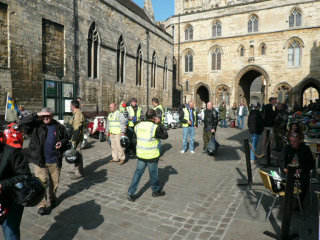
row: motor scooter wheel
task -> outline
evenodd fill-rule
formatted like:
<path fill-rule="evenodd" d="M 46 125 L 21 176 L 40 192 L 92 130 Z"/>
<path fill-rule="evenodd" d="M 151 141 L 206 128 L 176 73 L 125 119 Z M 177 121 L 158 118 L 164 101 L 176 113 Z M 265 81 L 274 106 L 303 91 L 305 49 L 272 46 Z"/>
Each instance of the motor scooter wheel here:
<path fill-rule="evenodd" d="M 182 126 L 183 125 L 179 122 L 176 124 L 177 128 L 181 128 Z"/>
<path fill-rule="evenodd" d="M 103 132 L 99 132 L 99 141 L 102 142 L 104 141 L 104 133 Z"/>

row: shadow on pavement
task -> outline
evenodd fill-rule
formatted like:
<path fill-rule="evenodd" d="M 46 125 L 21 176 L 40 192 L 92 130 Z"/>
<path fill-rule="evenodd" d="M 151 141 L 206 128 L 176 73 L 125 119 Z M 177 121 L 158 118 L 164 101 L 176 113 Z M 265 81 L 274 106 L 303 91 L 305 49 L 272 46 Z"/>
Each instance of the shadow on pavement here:
<path fill-rule="evenodd" d="M 61 239 L 59 240 L 68 239 L 73 239 L 81 227 L 85 230 L 92 230 L 98 228 L 104 221 L 104 217 L 100 214 L 101 206 L 97 204 L 94 200 L 92 200 L 73 206 L 63 211 L 58 215 L 54 217 L 55 223 L 54 222 L 46 233 L 41 239 L 43 240 L 54 239 Z"/>
<path fill-rule="evenodd" d="M 161 148 L 161 153 L 160 158 L 162 156 L 172 148 L 172 145 L 168 143 L 166 143 L 162 145 Z"/>
<path fill-rule="evenodd" d="M 175 168 L 174 168 L 171 166 L 166 166 L 166 167 L 158 169 L 159 181 L 160 187 L 163 188 L 168 181 L 169 180 L 169 176 L 173 174 L 178 174 L 178 173 Z M 135 196 L 136 199 L 140 198 L 143 194 L 150 186 L 150 179 L 139 191 Z"/>
<path fill-rule="evenodd" d="M 71 196 L 73 196 L 81 192 L 86 189 L 88 189 L 93 186 L 100 183 L 107 181 L 107 171 L 108 170 L 104 169 L 97 171 L 96 170 L 100 167 L 108 163 L 112 158 L 111 156 L 106 157 L 108 158 L 101 159 L 91 163 L 84 168 L 84 177 L 81 179 L 68 185 L 69 189 L 58 197 L 58 201 L 61 202 L 67 198 Z"/>

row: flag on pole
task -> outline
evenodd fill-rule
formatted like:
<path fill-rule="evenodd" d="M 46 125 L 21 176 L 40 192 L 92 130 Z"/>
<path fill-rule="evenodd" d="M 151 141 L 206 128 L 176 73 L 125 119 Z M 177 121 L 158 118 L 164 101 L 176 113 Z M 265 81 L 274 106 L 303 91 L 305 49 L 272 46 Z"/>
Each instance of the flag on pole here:
<path fill-rule="evenodd" d="M 8 94 L 7 105 L 7 109 L 12 109 L 16 110 L 20 115 L 20 112 L 16 103 L 15 102 L 14 103 L 12 99 Z"/>

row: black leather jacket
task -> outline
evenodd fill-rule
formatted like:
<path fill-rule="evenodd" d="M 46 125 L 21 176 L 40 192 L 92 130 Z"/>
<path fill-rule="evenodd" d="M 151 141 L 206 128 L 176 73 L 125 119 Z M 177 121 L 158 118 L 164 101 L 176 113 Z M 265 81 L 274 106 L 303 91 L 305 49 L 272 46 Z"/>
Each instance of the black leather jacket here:
<path fill-rule="evenodd" d="M 219 119 L 219 116 L 217 111 L 214 108 L 211 110 L 206 109 L 204 113 L 204 128 L 206 131 L 210 131 L 212 129 L 216 130 Z"/>
<path fill-rule="evenodd" d="M 27 160 L 31 162 L 40 167 L 45 167 L 45 163 L 44 148 L 47 136 L 47 126 L 43 122 L 43 121 L 38 118 L 37 113 L 33 113 L 32 115 L 29 115 L 23 118 L 20 124 L 22 125 L 29 135 L 31 135 L 29 145 Z M 65 152 L 69 139 L 65 131 L 65 127 L 56 121 L 54 119 L 52 123 L 56 125 L 56 142 L 62 142 L 62 149 L 57 150 L 58 162 L 58 166 L 61 167 L 62 165 L 62 156 L 64 150 Z"/>

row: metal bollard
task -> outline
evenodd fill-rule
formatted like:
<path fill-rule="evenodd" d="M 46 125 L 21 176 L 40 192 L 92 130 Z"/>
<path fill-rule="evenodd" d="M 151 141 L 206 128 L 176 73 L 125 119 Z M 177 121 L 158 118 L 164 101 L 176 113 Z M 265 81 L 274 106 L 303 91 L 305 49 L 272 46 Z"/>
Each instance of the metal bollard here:
<path fill-rule="evenodd" d="M 268 144 L 267 147 L 267 166 L 270 166 L 271 164 L 271 147 L 270 134 L 270 130 L 267 130 L 266 135 L 267 133 L 267 138 L 266 138 L 268 142 L 266 143 Z"/>
<path fill-rule="evenodd" d="M 250 190 L 253 183 L 252 176 L 251 162 L 250 159 L 250 155 L 249 140 L 247 139 L 243 139 L 244 143 L 244 147 L 246 158 L 247 175 L 248 177 L 247 179 L 247 183 L 239 183 L 236 185 L 248 185 L 248 186 Z"/>

